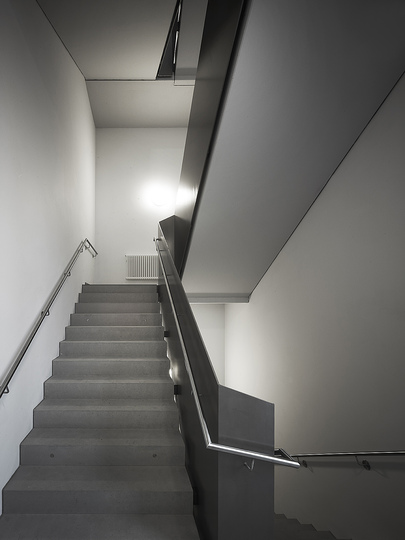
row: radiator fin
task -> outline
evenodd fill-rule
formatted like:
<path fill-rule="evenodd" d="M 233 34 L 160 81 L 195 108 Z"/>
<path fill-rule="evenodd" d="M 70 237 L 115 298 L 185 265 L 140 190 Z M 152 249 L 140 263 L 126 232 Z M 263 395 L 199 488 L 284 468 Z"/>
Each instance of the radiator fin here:
<path fill-rule="evenodd" d="M 127 267 L 127 280 L 133 280 L 137 279 L 141 280 L 146 279 L 158 279 L 158 255 L 126 255 Z"/>

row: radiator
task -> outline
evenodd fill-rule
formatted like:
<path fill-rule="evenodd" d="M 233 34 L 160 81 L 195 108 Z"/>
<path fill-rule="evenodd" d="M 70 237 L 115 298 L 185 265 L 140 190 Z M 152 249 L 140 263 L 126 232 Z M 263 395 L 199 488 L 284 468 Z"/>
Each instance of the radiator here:
<path fill-rule="evenodd" d="M 127 264 L 127 280 L 136 279 L 158 279 L 158 255 L 125 255 Z"/>

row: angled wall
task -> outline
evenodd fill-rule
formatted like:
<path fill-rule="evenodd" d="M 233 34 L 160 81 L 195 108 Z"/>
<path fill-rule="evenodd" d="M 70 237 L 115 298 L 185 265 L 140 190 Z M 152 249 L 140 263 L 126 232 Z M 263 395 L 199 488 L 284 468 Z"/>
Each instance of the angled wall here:
<path fill-rule="evenodd" d="M 0 325 L 2 352 L 0 360 L 1 376 L 9 366 L 78 245 L 86 237 L 94 241 L 94 186 L 95 132 L 84 79 L 48 23 L 34 0 L 3 0 L 0 5 L 0 190 L 0 242 L 2 257 L 0 272 L 1 301 L 0 306 Z M 38 334 L 9 387 L 10 393 L 3 396 L 0 402 L 0 487 L 5 484 L 19 463 L 19 444 L 31 427 L 33 409 L 42 398 L 42 383 L 51 374 L 51 361 L 58 353 L 58 343 L 64 336 L 64 328 L 72 311 L 82 282 L 92 280 L 93 261 L 88 253 L 83 253 Z"/>
<path fill-rule="evenodd" d="M 373 450 L 404 450 L 405 434 L 403 427 L 405 365 L 403 359 L 405 344 L 404 324 L 405 318 L 405 182 L 405 80 L 404 76 L 372 120 L 253 293 L 249 304 L 226 306 L 226 385 L 275 403 L 276 419 L 276 444 L 292 453 Z M 330 529 L 337 537 L 358 540 L 399 540 L 403 537 L 402 504 L 405 475 L 405 458 L 370 458 L 371 472 L 359 467 L 353 458 L 339 461 L 309 461 L 310 467 L 294 471 L 276 468 L 275 510 L 315 525 L 319 529 Z"/>

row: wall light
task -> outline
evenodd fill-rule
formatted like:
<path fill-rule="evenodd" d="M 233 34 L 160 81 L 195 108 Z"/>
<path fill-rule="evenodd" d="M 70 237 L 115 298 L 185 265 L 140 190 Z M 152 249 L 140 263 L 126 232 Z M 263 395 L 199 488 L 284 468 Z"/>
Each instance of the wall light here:
<path fill-rule="evenodd" d="M 159 207 L 166 206 L 173 203 L 174 199 L 174 195 L 172 191 L 169 187 L 163 183 L 151 183 L 146 186 L 144 193 L 144 198 L 146 202 L 155 206 Z"/>

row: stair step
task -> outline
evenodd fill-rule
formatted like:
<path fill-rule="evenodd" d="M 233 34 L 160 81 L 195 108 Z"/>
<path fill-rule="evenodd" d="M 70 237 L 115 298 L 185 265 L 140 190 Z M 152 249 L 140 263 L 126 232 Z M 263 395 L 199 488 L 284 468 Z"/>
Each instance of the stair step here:
<path fill-rule="evenodd" d="M 59 343 L 59 353 L 61 357 L 101 357 L 120 358 L 125 357 L 134 358 L 165 357 L 167 354 L 167 345 L 164 340 L 158 341 L 105 341 L 101 342 L 83 341 L 65 341 Z"/>
<path fill-rule="evenodd" d="M 75 313 L 70 316 L 70 322 L 71 326 L 160 326 L 162 323 L 162 318 L 160 313 Z"/>
<path fill-rule="evenodd" d="M 53 362 L 53 374 L 59 377 L 73 378 L 88 377 L 108 377 L 113 376 L 125 378 L 165 378 L 169 372 L 170 363 L 167 357 L 163 358 L 109 358 L 57 357 Z"/>
<path fill-rule="evenodd" d="M 276 526 L 274 536 L 275 540 L 337 540 L 330 532 L 322 531 L 318 531 L 313 528 L 309 530 L 297 528 L 292 531 L 278 531 Z"/>
<path fill-rule="evenodd" d="M 152 293 L 142 292 L 91 292 L 79 293 L 79 303 L 128 303 L 153 303 L 158 301 L 157 291 Z"/>
<path fill-rule="evenodd" d="M 34 410 L 34 427 L 93 428 L 147 428 L 153 426 L 157 428 L 177 429 L 179 422 L 177 408 L 173 400 L 165 400 L 110 399 L 44 399 Z"/>
<path fill-rule="evenodd" d="M 75 313 L 160 313 L 160 305 L 157 303 L 148 303 L 138 302 L 133 303 L 127 302 L 128 303 L 120 302 L 116 303 L 100 302 L 83 302 L 75 304 Z"/>
<path fill-rule="evenodd" d="M 184 467 L 166 466 L 66 466 L 62 467 L 20 466 L 4 489 L 4 513 L 37 513 L 76 514 L 101 513 L 168 514 L 192 514 L 191 487 Z"/>
<path fill-rule="evenodd" d="M 67 515 L 53 514 L 13 514 L 0 517 L 0 528 L 3 533 L 3 537 L 8 540 L 30 540 L 34 539 L 47 540 L 126 540 L 130 539 L 155 540 L 199 540 L 193 517 L 189 515 L 151 515 L 109 514 L 100 515 L 90 514 L 73 514 Z"/>
<path fill-rule="evenodd" d="M 148 326 L 74 326 L 66 327 L 65 332 L 66 341 L 133 341 L 137 340 L 146 341 L 162 341 L 164 337 L 164 331 L 162 326 Z"/>
<path fill-rule="evenodd" d="M 54 465 L 175 465 L 179 466 L 184 465 L 184 443 L 178 430 L 156 429 L 128 429 L 124 430 L 112 429 L 34 428 L 22 443 L 21 448 L 21 465 L 41 465 L 45 466 Z"/>
<path fill-rule="evenodd" d="M 336 540 L 332 533 L 328 531 L 317 531 L 311 524 L 302 524 L 296 519 L 287 518 L 287 517 L 281 514 L 275 514 L 274 527 L 274 538 L 277 540 Z"/>
<path fill-rule="evenodd" d="M 131 292 L 135 293 L 139 292 L 144 293 L 157 293 L 157 285 L 155 284 L 143 285 L 145 284 L 84 284 L 82 287 L 82 292 L 85 293 L 103 292 L 114 293 Z"/>
<path fill-rule="evenodd" d="M 146 399 L 150 398 L 155 399 L 164 399 L 169 400 L 173 395 L 173 383 L 168 376 L 164 379 L 123 379 L 115 378 L 105 379 L 95 378 L 77 379 L 58 378 L 54 376 L 45 382 L 45 398 L 92 399 Z"/>

